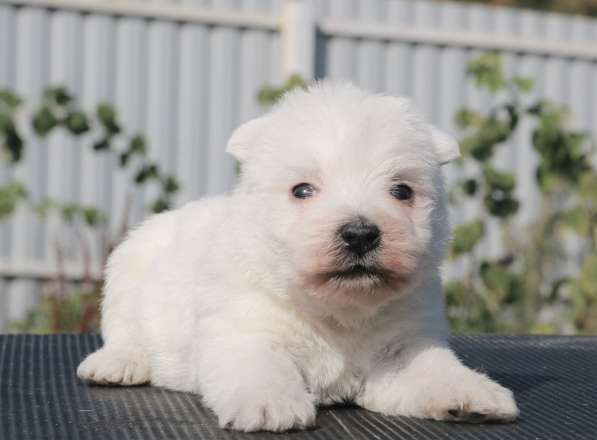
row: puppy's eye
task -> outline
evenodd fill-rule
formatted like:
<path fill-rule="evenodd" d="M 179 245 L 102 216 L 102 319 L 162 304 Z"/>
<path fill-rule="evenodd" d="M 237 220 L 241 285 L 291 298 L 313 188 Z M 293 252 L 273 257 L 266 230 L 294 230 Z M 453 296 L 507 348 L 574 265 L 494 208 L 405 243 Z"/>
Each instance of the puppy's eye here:
<path fill-rule="evenodd" d="M 392 186 L 390 190 L 390 194 L 394 197 L 399 200 L 404 200 L 402 201 L 410 200 L 413 196 L 413 191 L 408 185 L 404 184 L 397 184 Z"/>
<path fill-rule="evenodd" d="M 313 196 L 315 192 L 315 188 L 311 184 L 307 183 L 301 183 L 294 186 L 291 191 L 294 197 L 299 199 L 303 199 L 308 198 Z"/>

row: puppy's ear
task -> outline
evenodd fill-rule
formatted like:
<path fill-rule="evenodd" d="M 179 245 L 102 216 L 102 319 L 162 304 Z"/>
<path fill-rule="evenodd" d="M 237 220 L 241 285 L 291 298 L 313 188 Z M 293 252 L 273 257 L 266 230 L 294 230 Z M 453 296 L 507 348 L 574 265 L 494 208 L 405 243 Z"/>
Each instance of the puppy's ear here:
<path fill-rule="evenodd" d="M 227 144 L 226 151 L 242 163 L 251 155 L 251 151 L 259 142 L 258 140 L 264 131 L 267 124 L 268 116 L 263 116 L 249 121 L 234 130 Z"/>
<path fill-rule="evenodd" d="M 430 126 L 430 130 L 435 151 L 437 157 L 440 165 L 446 164 L 460 157 L 461 156 L 458 143 L 453 137 L 435 127 Z"/>
<path fill-rule="evenodd" d="M 439 163 L 442 165 L 446 164 L 460 157 L 459 145 L 458 145 L 457 141 L 448 134 L 437 128 L 429 124 L 423 124 L 428 126 L 435 153 Z M 381 98 L 394 105 L 398 105 L 398 113 L 414 113 L 415 115 L 419 115 L 413 104 L 410 98 L 402 97 L 397 97 L 385 96 Z M 416 118 L 422 119 L 420 116 Z"/>

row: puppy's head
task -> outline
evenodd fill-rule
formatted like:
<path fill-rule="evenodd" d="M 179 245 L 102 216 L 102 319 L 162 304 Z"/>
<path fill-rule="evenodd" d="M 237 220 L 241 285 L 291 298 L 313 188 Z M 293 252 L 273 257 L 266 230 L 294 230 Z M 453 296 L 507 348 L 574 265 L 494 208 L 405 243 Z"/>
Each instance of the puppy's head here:
<path fill-rule="evenodd" d="M 368 94 L 348 84 L 324 82 L 305 90 L 291 92 L 267 115 L 247 123 L 233 133 L 227 149 L 242 163 L 241 179 L 237 191 L 250 198 L 262 212 L 259 228 L 263 228 L 269 253 L 276 256 L 279 273 L 289 284 L 288 290 L 313 303 L 336 307 L 373 308 L 409 290 L 425 272 L 437 268 L 443 256 L 448 234 L 440 166 L 459 156 L 457 142 L 420 119 L 406 99 Z"/>

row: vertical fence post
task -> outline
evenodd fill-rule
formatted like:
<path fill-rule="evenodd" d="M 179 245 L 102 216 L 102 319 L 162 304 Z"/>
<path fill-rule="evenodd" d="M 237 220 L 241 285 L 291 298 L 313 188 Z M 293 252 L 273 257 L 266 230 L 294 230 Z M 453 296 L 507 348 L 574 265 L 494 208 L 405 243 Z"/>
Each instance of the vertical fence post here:
<path fill-rule="evenodd" d="M 282 23 L 283 55 L 283 66 L 282 70 L 285 78 L 293 74 L 298 74 L 307 81 L 313 80 L 314 75 L 316 40 L 316 24 L 314 10 L 312 0 L 286 0 L 284 7 Z"/>

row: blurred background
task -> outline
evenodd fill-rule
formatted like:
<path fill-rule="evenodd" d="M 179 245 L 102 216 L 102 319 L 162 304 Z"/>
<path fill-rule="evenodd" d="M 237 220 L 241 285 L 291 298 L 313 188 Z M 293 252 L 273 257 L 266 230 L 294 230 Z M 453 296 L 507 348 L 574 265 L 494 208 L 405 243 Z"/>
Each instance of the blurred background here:
<path fill-rule="evenodd" d="M 517 333 L 597 333 L 597 156 L 593 143 L 597 128 L 597 19 L 597 0 L 505 0 L 479 3 L 415 0 L 105 0 L 0 0 L 0 332 L 97 332 L 99 295 L 105 260 L 127 229 L 148 215 L 202 196 L 228 191 L 235 182 L 238 167 L 223 149 L 233 127 L 265 111 L 285 91 L 323 77 L 348 79 L 372 91 L 410 96 L 425 117 L 460 139 L 464 158 L 445 168 L 454 236 L 445 270 L 448 315 L 454 331 Z"/>

